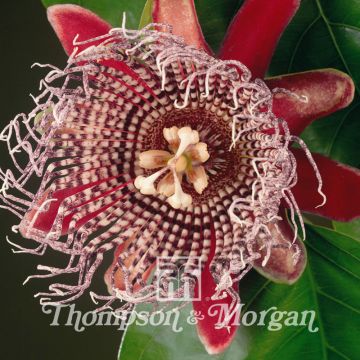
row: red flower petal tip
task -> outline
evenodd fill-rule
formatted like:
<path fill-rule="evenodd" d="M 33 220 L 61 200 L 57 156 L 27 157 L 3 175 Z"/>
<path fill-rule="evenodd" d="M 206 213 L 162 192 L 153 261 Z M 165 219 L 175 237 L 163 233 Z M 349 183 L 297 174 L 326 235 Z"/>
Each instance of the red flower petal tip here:
<path fill-rule="evenodd" d="M 19 229 L 22 236 L 26 238 L 30 238 L 36 233 L 40 236 L 46 236 L 51 230 L 58 215 L 60 209 L 64 202 L 73 203 L 74 205 L 73 209 L 61 218 L 61 235 L 67 234 L 73 221 L 72 227 L 77 229 L 82 225 L 98 214 L 102 210 L 98 210 L 94 212 L 88 212 L 83 218 L 76 218 L 77 208 L 79 204 L 75 205 L 75 199 L 83 191 L 90 188 L 93 188 L 101 183 L 101 181 L 97 181 L 97 182 L 66 189 L 59 190 L 52 193 L 48 190 L 44 192 L 37 202 L 37 206 L 27 212 L 20 225 Z"/>
<path fill-rule="evenodd" d="M 302 274 L 306 266 L 306 262 L 307 258 L 306 253 L 306 249 L 302 241 L 297 237 L 295 242 L 293 243 L 294 232 L 287 220 L 283 211 L 283 220 L 278 222 L 274 225 L 269 226 L 269 230 L 271 231 L 275 244 L 271 250 L 271 254 L 266 264 L 262 264 L 266 256 L 266 249 L 260 250 L 262 257 L 254 262 L 254 267 L 260 274 L 277 283 L 289 284 L 290 285 L 296 282 Z M 259 244 L 260 249 L 262 244 Z M 290 243 L 292 246 L 288 247 Z"/>
<path fill-rule="evenodd" d="M 195 46 L 196 48 L 203 49 L 209 53 L 212 53 L 204 38 L 197 16 L 195 6 L 193 0 L 154 0 L 153 5 L 153 21 L 159 23 L 167 24 L 172 26 L 173 33 L 176 35 L 182 36 L 187 44 Z"/>
<path fill-rule="evenodd" d="M 212 300 L 211 297 L 215 292 L 215 285 L 213 279 L 209 277 L 209 282 L 206 282 L 206 287 L 202 283 L 202 293 L 203 297 L 201 301 L 193 301 L 193 307 L 195 311 L 204 316 L 204 318 L 197 323 L 197 329 L 198 335 L 207 352 L 211 355 L 219 354 L 225 351 L 229 347 L 235 336 L 238 326 L 237 327 L 238 310 L 233 312 L 234 314 L 228 324 L 223 327 L 218 327 L 219 316 L 217 312 L 225 311 L 229 310 L 231 312 L 233 311 L 232 304 L 232 298 L 228 295 L 225 299 L 219 300 Z M 233 292 L 238 294 L 238 283 L 233 285 Z M 204 275 L 201 280 L 204 282 Z"/>
<path fill-rule="evenodd" d="M 232 287 L 226 291 L 218 291 L 214 278 L 210 270 L 210 265 L 215 253 L 216 238 L 213 228 L 211 239 L 211 247 L 208 260 L 201 274 L 201 281 L 196 284 L 194 291 L 197 298 L 201 297 L 201 301 L 193 301 L 193 308 L 196 313 L 203 316 L 202 320 L 198 320 L 197 327 L 198 335 L 206 350 L 210 355 L 219 354 L 226 350 L 235 337 L 238 326 L 239 314 L 240 309 L 235 307 L 239 304 L 240 300 L 238 294 L 238 282 L 232 284 Z M 224 318 L 220 314 L 224 315 L 223 311 L 232 317 L 224 323 Z M 215 299 L 211 298 L 217 293 L 220 295 L 227 295 L 223 298 Z"/>
<path fill-rule="evenodd" d="M 353 81 L 348 75 L 335 69 L 320 69 L 322 70 L 309 71 L 281 76 L 267 79 L 266 82 L 270 89 L 278 88 L 284 88 L 300 96 L 306 96 L 308 102 L 303 102 L 293 97 L 283 93 L 279 93 L 274 96 L 273 107 L 274 113 L 279 117 L 283 118 L 287 121 L 290 131 L 294 134 L 299 134 L 313 121 L 346 107 L 353 101 L 355 89 Z"/>
<path fill-rule="evenodd" d="M 114 294 L 115 289 L 122 290 L 126 290 L 126 285 L 125 274 L 124 269 L 128 269 L 132 267 L 133 262 L 140 258 L 138 262 L 136 267 L 132 269 L 131 273 L 128 274 L 130 282 L 139 275 L 139 269 L 143 264 L 141 260 L 141 249 L 139 249 L 131 255 L 126 257 L 123 262 L 124 268 L 119 267 L 119 260 L 122 254 L 126 252 L 132 244 L 134 240 L 133 236 L 126 241 L 122 244 L 118 246 L 114 253 L 113 262 L 107 270 L 104 276 L 104 280 L 108 290 L 109 294 Z M 155 267 L 156 263 L 148 264 L 146 271 L 139 277 L 146 283 L 148 279 L 152 272 Z M 133 291 L 137 291 L 141 288 L 138 283 L 134 285 Z"/>
<path fill-rule="evenodd" d="M 109 24 L 92 12 L 79 6 L 67 4 L 65 5 L 58 5 L 50 6 L 47 11 L 48 20 L 49 20 L 67 54 L 69 55 L 73 52 L 74 48 L 73 42 L 77 34 L 78 36 L 78 40 L 82 41 L 106 34 L 111 28 Z M 79 52 L 87 47 L 83 45 L 79 47 Z"/>

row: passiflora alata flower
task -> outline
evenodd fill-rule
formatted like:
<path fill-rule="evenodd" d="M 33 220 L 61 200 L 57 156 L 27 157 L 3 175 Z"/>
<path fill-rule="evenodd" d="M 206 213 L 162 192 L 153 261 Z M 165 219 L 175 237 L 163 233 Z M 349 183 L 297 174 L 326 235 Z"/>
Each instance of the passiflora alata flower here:
<path fill-rule="evenodd" d="M 274 281 L 291 284 L 299 278 L 306 263 L 306 250 L 299 238 L 295 214 L 299 216 L 302 228 L 301 210 L 340 220 L 349 220 L 360 215 L 360 195 L 349 191 L 360 184 L 359 172 L 319 155 L 312 155 L 297 135 L 312 121 L 346 106 L 352 101 L 354 89 L 351 79 L 345 74 L 333 69 L 318 70 L 262 80 L 279 37 L 299 6 L 298 0 L 247 0 L 232 21 L 217 58 L 205 42 L 197 19 L 193 1 L 158 0 L 153 2 L 153 23 L 140 30 L 130 30 L 124 25 L 115 29 L 89 11 L 74 5 L 59 5 L 48 8 L 49 19 L 70 58 L 64 70 L 48 65 L 51 71 L 41 82 L 43 91 L 35 100 L 36 108 L 28 115 L 19 115 L 1 133 L 15 166 L 14 170 L 1 171 L 3 207 L 15 213 L 22 221 L 12 229 L 38 244 L 34 249 L 17 245 L 18 251 L 43 254 L 48 247 L 70 256 L 65 268 L 38 265 L 42 273 L 31 277 L 43 278 L 66 274 L 78 274 L 76 284 L 58 283 L 50 284 L 49 291 L 37 294 L 42 304 L 70 304 L 89 289 L 94 275 L 103 262 L 106 253 L 113 252 L 114 259 L 105 275 L 109 295 L 90 293 L 94 301 L 103 301 L 100 309 L 115 305 L 115 301 L 128 308 L 139 303 L 156 303 L 160 296 L 166 299 L 183 299 L 185 290 L 195 299 L 194 308 L 206 317 L 198 323 L 198 333 L 209 354 L 224 351 L 234 336 L 236 328 L 229 317 L 220 325 L 207 315 L 208 308 L 215 303 L 224 303 L 233 308 L 240 302 L 238 282 L 252 267 Z M 180 263 L 182 269 L 180 286 L 174 290 L 170 284 L 175 271 L 171 265 Z M 170 266 L 161 275 L 153 270 L 160 258 Z M 285 208 L 289 209 L 292 227 L 286 219 Z M 34 179 L 38 179 L 38 188 L 33 192 Z M 290 148 L 293 143 L 299 144 L 300 148 Z"/>

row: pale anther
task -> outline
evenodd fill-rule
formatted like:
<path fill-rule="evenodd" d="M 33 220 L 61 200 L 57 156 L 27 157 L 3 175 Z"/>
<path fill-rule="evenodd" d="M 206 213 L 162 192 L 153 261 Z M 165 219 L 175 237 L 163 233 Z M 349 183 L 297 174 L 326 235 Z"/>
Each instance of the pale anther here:
<path fill-rule="evenodd" d="M 204 167 L 202 164 L 208 160 L 210 156 L 207 149 L 207 144 L 200 141 L 199 133 L 188 126 L 180 128 L 173 126 L 172 128 L 163 128 L 163 135 L 169 145 L 168 147 L 171 152 L 163 150 L 148 150 L 139 154 L 139 166 L 148 170 L 159 168 L 162 169 L 149 176 L 140 175 L 135 180 L 134 185 L 144 195 L 164 195 L 168 198 L 168 202 L 174 209 L 185 208 L 192 204 L 192 197 L 184 192 L 181 185 L 184 175 L 188 182 L 192 184 L 197 193 L 202 194 L 208 184 L 208 176 Z M 157 179 L 159 180 L 156 186 Z"/>

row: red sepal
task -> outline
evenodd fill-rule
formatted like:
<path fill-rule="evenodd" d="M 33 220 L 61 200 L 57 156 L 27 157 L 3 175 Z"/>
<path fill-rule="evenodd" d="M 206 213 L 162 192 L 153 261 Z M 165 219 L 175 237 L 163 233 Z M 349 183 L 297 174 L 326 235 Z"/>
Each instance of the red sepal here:
<path fill-rule="evenodd" d="M 205 348 L 209 354 L 218 354 L 224 351 L 231 343 L 235 336 L 237 328 L 237 319 L 239 319 L 240 314 L 235 312 L 227 327 L 220 328 L 216 328 L 216 326 L 221 319 L 216 314 L 217 309 L 221 314 L 221 309 L 231 309 L 232 298 L 229 296 L 221 300 L 212 300 L 211 298 L 215 293 L 216 284 L 209 269 L 210 264 L 215 252 L 215 244 L 216 242 L 214 229 L 212 232 L 211 245 L 211 249 L 208 260 L 202 272 L 200 283 L 197 283 L 195 290 L 195 296 L 199 298 L 201 294 L 201 300 L 197 301 L 193 300 L 193 308 L 199 315 L 205 317 L 197 322 L 197 330 L 199 337 Z M 232 285 L 234 290 L 238 294 L 238 283 Z"/>
<path fill-rule="evenodd" d="M 270 89 L 279 88 L 284 88 L 298 95 L 307 97 L 307 102 L 303 102 L 296 98 L 283 93 L 279 93 L 274 96 L 273 105 L 273 111 L 277 117 L 282 118 L 287 121 L 291 133 L 298 135 L 313 121 L 319 118 L 330 114 L 348 106 L 353 101 L 355 87 L 351 78 L 346 74 L 340 71 L 333 69 L 322 69 L 320 70 L 310 71 L 286 75 L 267 79 L 266 82 Z"/>
<path fill-rule="evenodd" d="M 77 41 L 83 41 L 107 34 L 111 28 L 111 25 L 106 22 L 92 12 L 79 6 L 67 4 L 68 5 L 58 5 L 50 6 L 47 11 L 48 19 L 55 31 L 65 51 L 69 55 L 73 52 L 74 48 L 73 42 L 76 35 L 79 35 Z M 87 46 L 83 45 L 79 47 L 79 51 L 84 50 Z M 94 45 L 97 43 L 91 43 Z"/>
<path fill-rule="evenodd" d="M 173 32 L 176 35 L 182 36 L 188 45 L 192 45 L 199 49 L 203 49 L 210 54 L 211 50 L 205 40 L 199 23 L 195 7 L 193 0 L 153 0 L 153 21 L 159 23 L 167 24 L 172 26 Z"/>
<path fill-rule="evenodd" d="M 296 149 L 292 149 L 297 161 L 298 167 L 297 173 L 298 175 L 298 183 L 293 189 L 293 193 L 298 204 L 301 210 L 313 213 L 339 221 L 349 221 L 360 216 L 360 170 L 344 165 L 318 154 L 313 154 L 314 159 L 319 169 L 323 183 L 323 191 L 327 198 L 327 202 L 324 206 L 316 208 L 322 202 L 322 198 L 316 191 L 318 185 L 316 177 L 313 169 L 305 155 L 301 150 Z"/>
<path fill-rule="evenodd" d="M 292 284 L 298 280 L 302 274 L 306 266 L 307 257 L 306 254 L 306 249 L 302 241 L 297 237 L 294 243 L 294 230 L 290 225 L 286 217 L 285 210 L 280 213 L 283 219 L 274 224 L 269 224 L 269 229 L 273 238 L 274 244 L 271 250 L 271 254 L 266 264 L 263 264 L 266 254 L 266 249 L 261 247 L 262 243 L 259 243 L 259 250 L 262 255 L 263 256 L 254 262 L 254 267 L 260 274 L 273 281 L 279 283 Z"/>
<path fill-rule="evenodd" d="M 219 57 L 225 60 L 237 60 L 243 63 L 251 70 L 254 77 L 263 78 L 268 67 L 272 56 L 278 41 L 281 35 L 297 10 L 300 4 L 300 0 L 247 0 L 240 9 L 230 25 L 223 42 Z"/>

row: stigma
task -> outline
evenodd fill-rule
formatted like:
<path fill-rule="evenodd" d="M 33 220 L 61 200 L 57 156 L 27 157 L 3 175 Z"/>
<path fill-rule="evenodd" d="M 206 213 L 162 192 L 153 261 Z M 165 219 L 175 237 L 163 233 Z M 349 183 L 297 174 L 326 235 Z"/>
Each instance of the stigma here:
<path fill-rule="evenodd" d="M 208 176 L 203 165 L 210 157 L 206 144 L 200 141 L 199 133 L 188 126 L 179 128 L 175 126 L 163 129 L 163 135 L 168 145 L 168 150 L 148 150 L 139 154 L 139 166 L 144 169 L 149 170 L 159 169 L 149 176 L 140 175 L 135 178 L 134 185 L 144 195 L 165 195 L 169 204 L 175 209 L 186 208 L 192 204 L 192 196 L 184 192 L 182 186 L 183 179 L 194 187 L 195 191 L 200 195 L 208 185 Z"/>

